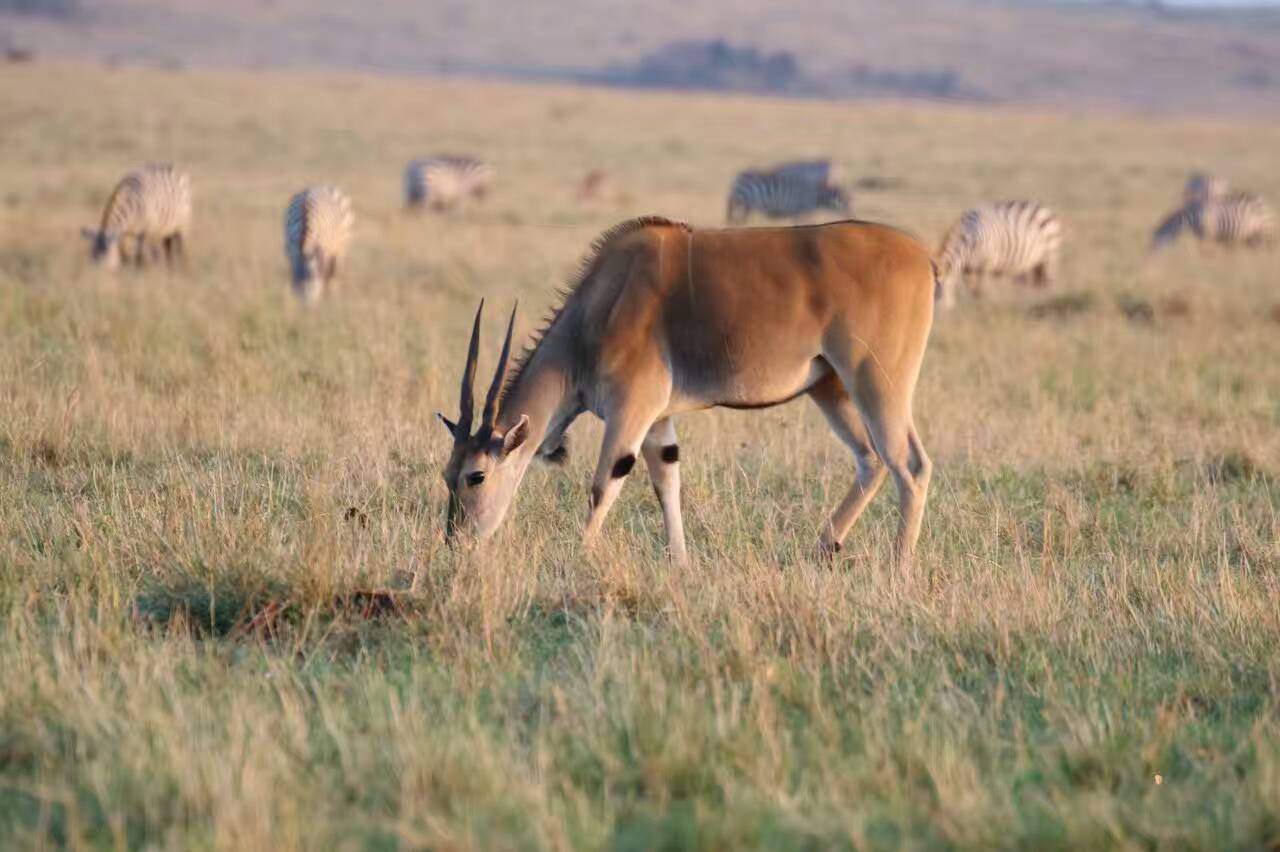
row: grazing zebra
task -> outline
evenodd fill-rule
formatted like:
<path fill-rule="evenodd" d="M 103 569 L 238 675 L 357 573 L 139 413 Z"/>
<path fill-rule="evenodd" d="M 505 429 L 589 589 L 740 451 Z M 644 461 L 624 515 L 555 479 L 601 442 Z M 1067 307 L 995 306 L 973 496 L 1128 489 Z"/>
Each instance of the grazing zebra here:
<path fill-rule="evenodd" d="M 778 164 L 769 169 L 768 173 L 797 179 L 820 185 L 835 185 L 843 183 L 843 178 L 838 168 L 828 159 L 786 162 Z"/>
<path fill-rule="evenodd" d="M 727 221 L 731 224 L 740 223 L 746 220 L 752 211 L 757 211 L 769 218 L 786 218 L 802 216 L 825 208 L 846 215 L 850 212 L 849 194 L 842 187 L 813 182 L 775 173 L 755 171 L 746 171 L 738 174 L 732 185 L 727 206 Z"/>
<path fill-rule="evenodd" d="M 169 164 L 147 164 L 125 176 L 114 188 L 106 203 L 98 229 L 84 228 L 81 233 L 91 242 L 90 259 L 96 265 L 112 269 L 129 260 L 124 243 L 126 239 L 135 240 L 134 263 L 140 267 L 146 262 L 148 253 L 154 258 L 158 244 L 163 247 L 166 262 L 171 266 L 183 253 L 184 234 L 189 227 L 191 214 L 191 189 L 188 175 Z"/>
<path fill-rule="evenodd" d="M 423 160 L 415 160 L 409 163 L 405 172 L 405 189 L 406 205 L 411 208 L 429 207 L 436 210 L 446 210 L 452 208 L 465 198 L 483 199 L 491 188 L 495 174 L 494 168 L 486 162 L 473 158 L 449 156 L 439 156 Z"/>
<path fill-rule="evenodd" d="M 1229 187 L 1225 179 L 1203 173 L 1193 173 L 1188 179 L 1184 189 L 1184 203 L 1189 204 L 1210 199 L 1220 199 L 1226 196 Z"/>
<path fill-rule="evenodd" d="M 1154 231 L 1151 250 L 1160 250 L 1172 243 L 1184 230 L 1189 230 L 1200 242 L 1211 242 L 1231 246 L 1242 244 L 1250 248 L 1273 244 L 1277 241 L 1277 213 L 1262 197 L 1246 192 L 1234 192 L 1221 197 L 1207 197 L 1189 203 L 1166 218 Z"/>
<path fill-rule="evenodd" d="M 285 252 L 290 265 L 292 289 L 305 304 L 313 304 L 322 296 L 326 285 L 334 280 L 340 262 L 345 258 L 354 218 L 349 197 L 340 189 L 333 186 L 311 186 L 293 196 L 287 208 L 284 227 Z"/>
<path fill-rule="evenodd" d="M 976 207 L 966 211 L 946 234 L 935 259 L 938 271 L 936 296 L 943 306 L 950 307 L 954 302 L 955 283 L 963 275 L 975 294 L 980 296 L 986 275 L 1011 275 L 1021 282 L 1029 276 L 1037 286 L 1049 286 L 1055 278 L 1062 238 L 1062 228 L 1059 219 L 1048 207 L 1033 201 L 1009 201 Z"/>

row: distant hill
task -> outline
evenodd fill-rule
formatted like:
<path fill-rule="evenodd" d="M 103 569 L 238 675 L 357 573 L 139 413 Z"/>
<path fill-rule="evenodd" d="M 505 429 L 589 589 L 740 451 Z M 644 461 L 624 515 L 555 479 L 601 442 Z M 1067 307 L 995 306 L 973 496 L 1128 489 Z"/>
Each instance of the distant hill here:
<path fill-rule="evenodd" d="M 452 74 L 760 91 L 839 97 L 919 97 L 975 99 L 1050 107 L 1280 115 L 1280 12 L 1276 10 L 1182 10 L 1156 4 L 1011 3 L 998 0 L 818 0 L 786 5 L 758 0 L 652 0 L 641 5 L 579 0 L 510 3 L 505 0 L 374 0 L 356 5 L 338 0 L 0 0 L 0 50 L 29 50 L 37 60 L 48 58 L 184 66 L 356 69 L 408 74 Z M 45 5 L 59 14 L 37 14 Z"/>

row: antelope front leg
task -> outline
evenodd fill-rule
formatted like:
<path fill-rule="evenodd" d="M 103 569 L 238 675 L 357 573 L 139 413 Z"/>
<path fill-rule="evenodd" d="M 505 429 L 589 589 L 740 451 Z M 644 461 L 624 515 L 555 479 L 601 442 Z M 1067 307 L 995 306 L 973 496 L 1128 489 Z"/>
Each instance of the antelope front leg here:
<path fill-rule="evenodd" d="M 612 504 L 620 492 L 623 480 L 633 469 L 641 443 L 653 422 L 653 416 L 641 416 L 632 412 L 621 411 L 607 421 L 602 447 L 591 490 L 589 511 L 583 537 L 585 544 L 589 547 L 595 543 L 604 520 Z"/>
<path fill-rule="evenodd" d="M 666 536 L 671 559 L 675 564 L 683 566 L 688 564 L 682 520 L 679 467 L 679 450 L 675 429 L 670 419 L 665 418 L 656 422 L 647 433 L 642 446 L 643 455 L 656 493 L 663 512 Z"/>

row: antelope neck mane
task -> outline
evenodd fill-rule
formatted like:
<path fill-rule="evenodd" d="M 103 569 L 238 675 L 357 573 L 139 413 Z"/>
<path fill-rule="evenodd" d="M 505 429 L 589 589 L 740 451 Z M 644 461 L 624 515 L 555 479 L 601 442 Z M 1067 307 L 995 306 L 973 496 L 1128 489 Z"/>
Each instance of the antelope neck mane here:
<path fill-rule="evenodd" d="M 514 358 L 514 363 L 502 393 L 502 401 L 518 387 L 535 354 L 560 321 L 593 285 L 595 273 L 605 252 L 613 242 L 629 234 L 647 227 L 669 227 L 688 232 L 693 230 L 688 224 L 659 216 L 643 216 L 624 221 L 601 233 L 593 242 L 589 250 L 581 261 L 577 272 L 569 283 L 558 289 L 559 303 L 546 314 L 539 328 L 534 332 L 529 341 Z"/>

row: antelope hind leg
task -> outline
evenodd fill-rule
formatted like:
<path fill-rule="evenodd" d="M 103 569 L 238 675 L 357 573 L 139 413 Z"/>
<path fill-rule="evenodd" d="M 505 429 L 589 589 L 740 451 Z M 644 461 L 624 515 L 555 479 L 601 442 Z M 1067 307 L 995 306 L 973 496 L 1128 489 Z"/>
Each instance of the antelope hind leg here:
<path fill-rule="evenodd" d="M 833 373 L 810 390 L 809 395 L 822 412 L 833 432 L 854 454 L 856 466 L 856 478 L 846 495 L 823 525 L 816 547 L 818 555 L 823 558 L 830 558 L 840 551 L 843 540 L 882 485 L 887 471 L 876 453 L 861 416 L 836 374 Z"/>
<path fill-rule="evenodd" d="M 895 547 L 896 560 L 903 571 L 909 570 L 922 523 L 931 475 L 932 464 L 914 427 L 911 410 L 911 401 L 918 368 L 907 371 L 895 370 L 899 380 L 894 382 L 879 362 L 868 359 L 851 372 L 846 368 L 842 369 L 841 381 L 855 401 L 875 451 L 894 479 L 899 498 L 900 522 Z"/>
<path fill-rule="evenodd" d="M 908 405 L 905 410 L 882 409 L 868 416 L 868 424 L 878 453 L 894 479 L 899 498 L 900 522 L 895 547 L 896 560 L 904 572 L 910 568 L 924 515 L 932 466 L 913 424 Z"/>

